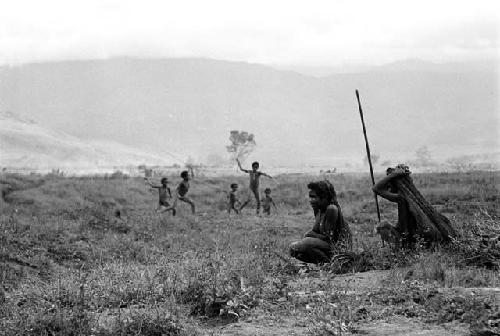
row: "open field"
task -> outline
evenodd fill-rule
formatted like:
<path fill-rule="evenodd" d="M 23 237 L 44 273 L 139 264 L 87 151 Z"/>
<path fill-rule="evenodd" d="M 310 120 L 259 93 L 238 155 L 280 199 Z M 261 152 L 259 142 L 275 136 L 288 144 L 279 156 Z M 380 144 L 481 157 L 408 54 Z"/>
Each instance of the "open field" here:
<path fill-rule="evenodd" d="M 304 175 L 278 175 L 275 182 L 264 179 L 262 189 L 269 185 L 279 209 L 269 217 L 255 215 L 251 206 L 240 215 L 227 215 L 224 192 L 232 182 L 240 183 L 240 200 L 246 193 L 247 175 L 193 179 L 189 196 L 197 203 L 197 216 L 191 216 L 188 204 L 179 203 L 177 216 L 155 214 L 158 192 L 149 188 L 141 178 L 95 178 L 5 174 L 1 176 L 0 225 L 1 256 L 0 265 L 0 330 L 7 335 L 347 335 L 356 333 L 370 335 L 479 335 L 481 331 L 500 332 L 500 277 L 498 273 L 500 250 L 499 172 L 474 172 L 466 173 L 414 174 L 414 182 L 424 196 L 450 219 L 463 235 L 452 245 L 432 251 L 393 252 L 371 233 L 376 222 L 376 212 L 368 175 L 331 174 L 343 212 L 353 232 L 355 249 L 358 258 L 339 274 L 339 262 L 318 267 L 306 267 L 288 256 L 288 245 L 312 227 L 313 217 L 307 198 L 307 182 L 321 177 Z M 397 205 L 379 199 L 383 220 L 396 223 Z M 123 220 L 113 217 L 115 209 L 121 210 Z M 179 179 L 175 176 L 169 177 L 175 184 Z"/>

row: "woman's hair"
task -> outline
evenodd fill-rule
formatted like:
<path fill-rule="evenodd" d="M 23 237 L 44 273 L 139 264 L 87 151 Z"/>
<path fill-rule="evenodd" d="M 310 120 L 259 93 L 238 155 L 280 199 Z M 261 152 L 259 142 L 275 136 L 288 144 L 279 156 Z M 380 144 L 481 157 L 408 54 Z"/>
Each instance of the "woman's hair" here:
<path fill-rule="evenodd" d="M 394 171 L 394 170 L 398 168 L 404 170 L 406 174 L 411 174 L 411 172 L 409 168 L 406 164 L 402 163 L 401 163 L 394 167 L 388 167 L 386 170 L 386 174 L 388 175 Z"/>
<path fill-rule="evenodd" d="M 168 182 L 168 179 L 165 177 L 164 176 L 161 180 L 161 183 Z"/>
<path fill-rule="evenodd" d="M 333 184 L 329 181 L 325 179 L 325 180 L 311 182 L 306 186 L 310 189 L 316 192 L 319 197 L 327 200 L 329 204 L 333 204 L 338 205 L 338 203 L 335 190 Z"/>
<path fill-rule="evenodd" d="M 182 177 L 180 178 L 188 177 L 189 175 L 188 171 L 187 170 L 183 170 L 185 171 L 182 171 L 180 175 Z"/>

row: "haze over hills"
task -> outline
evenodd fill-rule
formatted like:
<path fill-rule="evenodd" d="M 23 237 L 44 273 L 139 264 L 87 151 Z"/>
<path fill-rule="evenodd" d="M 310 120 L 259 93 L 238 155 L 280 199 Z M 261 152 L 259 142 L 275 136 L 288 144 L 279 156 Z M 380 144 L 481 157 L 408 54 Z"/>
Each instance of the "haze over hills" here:
<path fill-rule="evenodd" d="M 348 162 L 360 165 L 364 155 L 364 145 L 354 89 L 360 90 L 372 152 L 380 155 L 381 159 L 396 162 L 414 158 L 416 149 L 426 145 L 437 160 L 453 156 L 484 154 L 499 151 L 498 69 L 495 63 L 485 63 L 480 66 L 438 65 L 412 61 L 368 69 L 357 73 L 336 74 L 320 78 L 253 64 L 200 59 L 118 59 L 45 63 L 0 68 L 0 109 L 32 119 L 41 127 L 60 131 L 78 139 L 83 144 L 100 141 L 116 143 L 160 156 L 168 152 L 178 153 L 176 157 L 185 160 L 190 156 L 201 162 L 210 154 L 224 156 L 230 129 L 246 130 L 256 135 L 257 149 L 251 158 L 263 162 L 263 166 L 338 165 Z"/>
<path fill-rule="evenodd" d="M 65 171 L 87 172 L 102 169 L 108 170 L 115 166 L 122 166 L 130 164 L 138 165 L 147 162 L 154 165 L 169 165 L 180 162 L 174 160 L 142 152 L 137 149 L 114 143 L 86 142 L 60 131 L 54 131 L 40 126 L 33 121 L 20 118 L 12 113 L 0 112 L 0 146 L 1 150 L 0 165 L 4 167 L 29 167 L 41 170 L 47 170 L 59 168 Z"/>

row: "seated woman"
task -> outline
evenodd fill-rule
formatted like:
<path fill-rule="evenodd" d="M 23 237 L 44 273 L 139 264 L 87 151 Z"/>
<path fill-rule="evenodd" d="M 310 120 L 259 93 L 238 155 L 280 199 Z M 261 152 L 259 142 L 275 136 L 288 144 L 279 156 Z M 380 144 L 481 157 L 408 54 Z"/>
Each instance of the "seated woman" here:
<path fill-rule="evenodd" d="M 337 201 L 335 189 L 331 183 L 327 180 L 308 183 L 310 204 L 313 209 L 315 216 L 315 222 L 311 231 L 307 232 L 302 240 L 293 243 L 290 247 L 290 255 L 306 263 L 319 263 L 328 262 L 334 254 L 342 251 L 351 250 L 352 246 L 352 238 L 350 230 L 342 215 L 341 209 Z"/>
<path fill-rule="evenodd" d="M 403 247 L 413 247 L 418 240 L 423 239 L 430 246 L 434 243 L 440 242 L 441 243 L 449 241 L 452 237 L 456 236 L 456 232 L 451 223 L 447 218 L 436 210 L 422 195 L 415 186 L 411 177 L 409 167 L 403 164 L 400 164 L 394 168 L 389 167 L 386 172 L 387 176 L 382 179 L 373 187 L 373 191 L 378 195 L 398 205 L 398 221 L 395 228 L 401 237 L 401 242 Z"/>

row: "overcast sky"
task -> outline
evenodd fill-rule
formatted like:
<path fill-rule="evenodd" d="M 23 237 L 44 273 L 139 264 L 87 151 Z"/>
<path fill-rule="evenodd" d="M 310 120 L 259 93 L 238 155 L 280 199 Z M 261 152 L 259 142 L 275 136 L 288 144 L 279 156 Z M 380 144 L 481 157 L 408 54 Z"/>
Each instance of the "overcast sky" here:
<path fill-rule="evenodd" d="M 422 0 L 414 1 L 392 0 L 362 1 L 358 0 L 292 1 L 253 0 L 249 1 L 225 0 L 178 0 L 174 1 L 92 0 L 73 1 L 65 0 L 0 0 L 0 64 L 7 64 L 72 59 L 91 59 L 121 56 L 144 57 L 201 57 L 285 66 L 291 65 L 314 66 L 364 65 L 381 64 L 403 59 L 414 58 L 438 62 L 493 59 L 499 58 L 500 0 Z"/>

